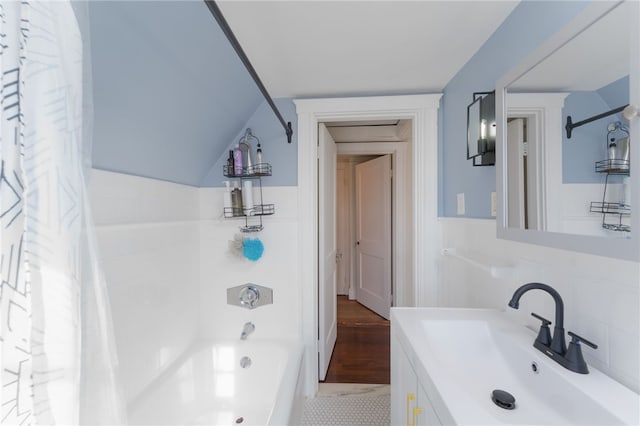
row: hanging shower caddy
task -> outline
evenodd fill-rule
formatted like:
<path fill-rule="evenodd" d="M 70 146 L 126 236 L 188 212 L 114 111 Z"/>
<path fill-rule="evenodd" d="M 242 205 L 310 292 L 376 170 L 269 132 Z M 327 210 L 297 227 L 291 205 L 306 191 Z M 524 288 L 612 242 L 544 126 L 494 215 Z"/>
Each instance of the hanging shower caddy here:
<path fill-rule="evenodd" d="M 590 212 L 598 213 L 602 213 L 602 227 L 607 230 L 625 232 L 631 232 L 630 225 L 624 222 L 629 220 L 631 212 L 630 200 L 624 198 L 616 202 L 607 201 L 607 192 L 610 176 L 619 175 L 628 177 L 630 174 L 630 141 L 628 128 L 620 122 L 609 123 L 606 143 L 608 158 L 595 163 L 595 172 L 605 174 L 605 180 L 602 201 L 595 202 L 591 202 L 590 207 Z"/>

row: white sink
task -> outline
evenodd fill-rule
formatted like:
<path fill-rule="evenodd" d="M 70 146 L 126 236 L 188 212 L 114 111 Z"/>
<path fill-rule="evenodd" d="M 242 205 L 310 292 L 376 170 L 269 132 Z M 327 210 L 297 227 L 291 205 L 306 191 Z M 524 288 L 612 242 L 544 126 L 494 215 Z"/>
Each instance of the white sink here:
<path fill-rule="evenodd" d="M 534 332 L 509 320 L 504 312 L 493 310 L 419 308 L 397 308 L 392 310 L 392 333 L 399 341 L 414 365 L 415 370 L 427 392 L 442 423 L 465 424 L 571 424 L 588 425 L 639 424 L 640 399 L 637 394 L 590 366 L 590 373 L 586 375 L 570 372 L 532 347 L 535 336 Z M 493 403 L 491 396 L 494 389 L 505 390 L 515 397 L 515 410 L 506 410 Z"/>

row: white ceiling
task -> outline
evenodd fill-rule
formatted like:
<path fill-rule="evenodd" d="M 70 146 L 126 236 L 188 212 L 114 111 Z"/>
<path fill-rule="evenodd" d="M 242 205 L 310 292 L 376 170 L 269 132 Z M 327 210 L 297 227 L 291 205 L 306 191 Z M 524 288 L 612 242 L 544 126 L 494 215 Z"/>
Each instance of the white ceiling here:
<path fill-rule="evenodd" d="M 233 31 L 272 97 L 296 97 L 428 92 L 442 90 L 446 85 L 482 45 L 519 2 L 510 0 L 490 1 L 264 1 L 219 1 L 219 6 Z"/>

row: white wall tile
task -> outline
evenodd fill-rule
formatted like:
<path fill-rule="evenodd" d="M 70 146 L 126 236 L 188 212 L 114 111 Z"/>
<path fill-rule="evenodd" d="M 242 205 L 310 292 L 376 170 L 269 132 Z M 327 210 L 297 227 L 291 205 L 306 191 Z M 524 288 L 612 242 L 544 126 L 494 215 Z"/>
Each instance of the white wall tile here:
<path fill-rule="evenodd" d="M 127 379 L 127 396 L 132 397 L 196 338 L 220 338 L 237 339 L 244 323 L 250 320 L 256 324 L 256 331 L 250 338 L 298 338 L 301 334 L 300 284 L 298 280 L 298 248 L 297 187 L 263 187 L 264 202 L 276 204 L 276 215 L 263 217 L 264 230 L 256 235 L 263 241 L 266 251 L 260 260 L 252 262 L 229 253 L 228 244 L 244 221 L 222 218 L 222 188 L 197 188 L 106 172 L 95 171 L 92 197 L 102 261 L 109 288 L 121 365 Z M 638 264 L 495 239 L 495 220 L 441 219 L 443 246 L 482 255 L 488 263 L 512 266 L 511 275 L 499 279 L 458 259 L 443 256 L 439 261 L 441 284 L 439 290 L 440 306 L 503 308 L 516 320 L 536 330 L 539 322 L 530 316 L 531 310 L 553 320 L 555 307 L 551 298 L 540 292 L 531 292 L 521 299 L 521 308 L 516 311 L 506 307 L 514 289 L 525 283 L 537 281 L 553 285 L 564 298 L 566 312 L 565 327 L 601 345 L 594 354 L 584 350 L 590 363 L 633 389 L 638 390 L 638 348 L 640 268 Z M 249 282 L 274 288 L 274 304 L 253 310 L 226 305 L 226 288 Z"/>
<path fill-rule="evenodd" d="M 637 334 L 627 333 L 616 330 L 612 330 L 609 341 L 611 357 L 610 368 L 613 373 L 614 377 L 620 377 L 622 383 L 629 387 L 637 392 L 640 387 L 640 358 L 638 354 L 640 351 L 640 341 Z"/>
<path fill-rule="evenodd" d="M 182 220 L 196 220 L 199 215 L 198 203 L 199 199 L 198 188 L 146 178 L 116 173 L 93 169 L 91 176 L 90 193 L 95 225 L 106 225 L 171 221 Z"/>
<path fill-rule="evenodd" d="M 640 321 L 634 321 L 634 317 L 640 310 L 640 295 L 636 292 L 625 291 L 624 289 L 620 289 L 611 293 L 610 306 L 610 323 L 615 325 L 615 328 L 621 331 L 640 336 Z"/>
<path fill-rule="evenodd" d="M 222 188 L 196 188 L 132 176 L 94 170 L 91 191 L 101 263 L 107 281 L 125 395 L 129 401 L 140 393 L 169 363 L 186 350 L 196 340 L 203 338 L 219 338 L 238 339 L 244 322 L 253 321 L 257 328 L 251 339 L 297 338 L 301 335 L 300 286 L 298 282 L 298 252 L 297 187 L 263 187 L 264 202 L 276 204 L 276 215 L 263 217 L 264 231 L 249 236 L 261 238 L 265 247 L 264 257 L 255 262 L 228 254 L 228 243 L 238 231 L 244 220 L 222 218 Z M 274 303 L 251 311 L 226 304 L 226 288 L 249 282 L 274 288 Z"/>
<path fill-rule="evenodd" d="M 105 275 L 111 308 L 124 395 L 127 400 L 131 400 L 166 367 L 192 344 L 199 334 L 199 246 L 198 197 L 193 188 L 154 180 L 94 170 L 91 190 L 99 253 L 99 261 Z"/>
<path fill-rule="evenodd" d="M 264 253 L 261 259 L 255 262 L 230 254 L 229 243 L 239 231 L 238 227 L 244 224 L 243 219 L 223 219 L 203 220 L 201 224 L 201 274 L 202 278 L 201 307 L 204 338 L 238 339 L 244 322 L 251 321 L 256 325 L 256 331 L 250 338 L 262 339 L 266 338 L 291 339 L 300 337 L 300 295 L 301 287 L 298 282 L 298 250 L 297 189 L 289 187 L 264 187 L 265 201 L 276 205 L 276 215 L 263 217 L 264 230 L 256 234 L 247 234 L 251 238 L 260 238 L 264 246 Z M 247 283 L 259 284 L 273 289 L 273 304 L 250 310 L 227 304 L 225 289 Z M 204 189 L 201 194 L 203 198 L 201 214 L 207 217 L 215 216 L 222 206 L 222 189 Z"/>

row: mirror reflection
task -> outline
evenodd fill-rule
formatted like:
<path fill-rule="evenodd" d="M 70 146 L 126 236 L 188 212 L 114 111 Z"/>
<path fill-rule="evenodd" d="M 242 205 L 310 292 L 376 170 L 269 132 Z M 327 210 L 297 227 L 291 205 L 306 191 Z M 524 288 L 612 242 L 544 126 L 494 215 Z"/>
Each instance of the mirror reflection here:
<path fill-rule="evenodd" d="M 632 142 L 629 138 L 628 123 L 620 113 L 611 112 L 629 104 L 630 35 L 629 5 L 623 2 L 507 87 L 506 107 L 507 111 L 507 192 L 505 200 L 508 207 L 507 223 L 510 228 L 530 229 L 573 234 L 603 236 L 609 238 L 630 238 L 630 234 L 629 150 Z M 569 138 L 564 128 L 568 115 L 574 124 L 604 113 L 611 114 L 573 128 Z M 553 104 L 558 107 L 540 107 Z"/>
<path fill-rule="evenodd" d="M 495 92 L 475 92 L 473 95 L 473 101 L 467 108 L 467 159 L 474 159 L 474 166 L 495 164 L 496 121 L 495 106 Z"/>

